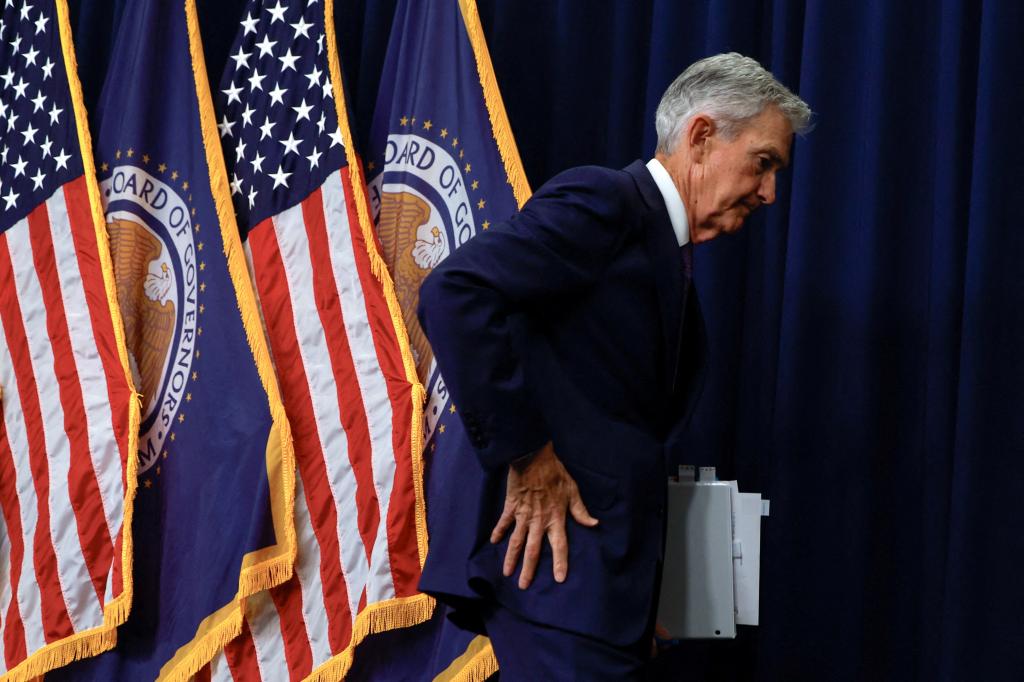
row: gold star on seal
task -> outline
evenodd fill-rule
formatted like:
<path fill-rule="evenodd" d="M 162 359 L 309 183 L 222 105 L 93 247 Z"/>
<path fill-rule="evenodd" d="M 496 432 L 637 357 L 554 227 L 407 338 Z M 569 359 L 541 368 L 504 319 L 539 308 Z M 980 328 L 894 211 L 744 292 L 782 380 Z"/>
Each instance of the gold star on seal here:
<path fill-rule="evenodd" d="M 404 127 L 405 126 L 407 126 L 409 121 L 408 117 L 404 116 L 400 119 L 400 125 Z"/>
<path fill-rule="evenodd" d="M 479 182 L 480 181 L 474 180 L 470 187 L 474 190 L 475 190 L 478 188 Z"/>
<path fill-rule="evenodd" d="M 191 402 L 192 398 L 192 395 L 189 391 L 186 395 L 186 400 L 187 402 Z"/>
<path fill-rule="evenodd" d="M 171 179 L 176 181 L 179 176 L 179 175 L 178 171 L 174 170 L 171 174 Z"/>
<path fill-rule="evenodd" d="M 197 249 L 198 251 L 202 251 L 204 247 L 204 243 L 203 242 L 199 242 L 197 245 Z"/>
<path fill-rule="evenodd" d="M 440 424 L 439 429 L 438 427 L 439 432 L 443 434 L 444 433 L 446 428 L 445 424 Z"/>
<path fill-rule="evenodd" d="M 144 481 L 144 485 L 147 489 L 151 487 L 152 486 L 152 482 L 149 478 Z"/>
<path fill-rule="evenodd" d="M 205 282 L 201 282 L 200 287 L 200 291 L 203 293 L 205 293 L 206 286 Z"/>
<path fill-rule="evenodd" d="M 423 127 L 424 129 L 429 131 L 433 126 L 432 121 L 428 120 L 423 123 Z"/>
<path fill-rule="evenodd" d="M 179 413 L 178 418 L 179 423 L 183 423 L 185 419 L 185 414 L 183 413 Z"/>
<path fill-rule="evenodd" d="M 115 158 L 119 160 L 121 157 L 121 151 L 118 149 L 115 154 Z"/>
<path fill-rule="evenodd" d="M 457 147 L 459 143 L 459 141 L 457 137 L 455 138 L 454 138 L 452 143 L 452 147 Z"/>
<path fill-rule="evenodd" d="M 105 162 L 101 164 L 101 169 L 103 172 L 107 172 L 109 169 L 109 165 Z"/>
<path fill-rule="evenodd" d="M 170 439 L 173 443 L 176 439 L 176 435 L 173 431 L 170 435 Z"/>
<path fill-rule="evenodd" d="M 187 191 L 189 187 L 189 185 L 188 181 L 185 181 L 182 186 L 183 190 Z M 189 198 L 190 202 L 191 200 L 191 195 Z"/>
<path fill-rule="evenodd" d="M 200 272 L 201 271 L 205 271 L 206 265 L 204 261 L 201 261 L 199 265 Z"/>
<path fill-rule="evenodd" d="M 485 230 L 489 229 L 490 224 L 489 221 L 485 220 L 482 224 L 482 228 Z"/>
<path fill-rule="evenodd" d="M 162 163 L 158 165 L 158 170 L 160 173 L 164 173 L 167 169 L 167 165 L 163 163 Z"/>
<path fill-rule="evenodd" d="M 457 413 L 456 412 L 456 407 L 453 403 L 449 408 L 449 412 L 453 414 Z"/>
<path fill-rule="evenodd" d="M 129 158 L 133 158 L 134 154 L 134 149 L 130 148 L 129 148 L 126 153 L 127 157 Z"/>
<path fill-rule="evenodd" d="M 446 128 L 442 128 L 440 135 L 443 139 L 448 137 L 448 132 Z"/>
<path fill-rule="evenodd" d="M 198 336 L 202 336 L 203 332 L 203 328 L 202 327 L 198 327 L 197 332 Z"/>
<path fill-rule="evenodd" d="M 197 380 L 198 378 L 198 373 L 197 371 L 193 371 L 192 376 L 193 381 Z"/>
<path fill-rule="evenodd" d="M 375 169 L 376 165 L 374 161 L 370 161 L 368 164 L 368 169 L 372 171 L 373 170 Z"/>
<path fill-rule="evenodd" d="M 466 173 L 470 173 L 472 168 L 471 164 L 467 163 L 466 163 L 464 167 L 464 172 Z"/>
<path fill-rule="evenodd" d="M 478 209 L 483 209 L 486 203 L 484 199 L 480 199 L 477 204 Z"/>
<path fill-rule="evenodd" d="M 143 154 L 142 158 L 144 163 L 147 164 L 150 162 L 151 158 L 148 154 Z"/>

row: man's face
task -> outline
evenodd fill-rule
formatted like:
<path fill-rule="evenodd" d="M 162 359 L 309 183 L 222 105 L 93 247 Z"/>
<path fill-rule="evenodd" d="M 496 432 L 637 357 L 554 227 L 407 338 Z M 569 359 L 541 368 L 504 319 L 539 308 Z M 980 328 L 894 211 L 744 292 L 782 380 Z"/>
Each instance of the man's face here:
<path fill-rule="evenodd" d="M 714 126 L 704 137 L 684 136 L 676 152 L 668 158 L 671 163 L 677 155 L 688 156 L 687 162 L 676 162 L 687 167 L 683 171 L 684 181 L 683 194 L 690 222 L 693 242 L 707 241 L 723 233 L 732 233 L 739 230 L 748 216 L 762 204 L 771 204 L 775 201 L 776 171 L 788 165 L 793 131 L 786 117 L 775 106 L 769 106 L 745 125 L 732 139 L 726 139 Z M 689 154 L 684 154 L 682 148 L 690 144 Z"/>

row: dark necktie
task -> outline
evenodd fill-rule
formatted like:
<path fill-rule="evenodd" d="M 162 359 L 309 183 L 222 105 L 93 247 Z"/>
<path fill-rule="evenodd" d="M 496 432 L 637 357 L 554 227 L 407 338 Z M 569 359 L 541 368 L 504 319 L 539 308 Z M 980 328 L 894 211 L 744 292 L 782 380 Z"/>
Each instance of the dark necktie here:
<path fill-rule="evenodd" d="M 680 248 L 681 256 L 683 267 L 683 272 L 687 281 L 691 280 L 693 272 L 692 265 L 692 257 L 693 246 L 692 242 L 688 242 Z"/>

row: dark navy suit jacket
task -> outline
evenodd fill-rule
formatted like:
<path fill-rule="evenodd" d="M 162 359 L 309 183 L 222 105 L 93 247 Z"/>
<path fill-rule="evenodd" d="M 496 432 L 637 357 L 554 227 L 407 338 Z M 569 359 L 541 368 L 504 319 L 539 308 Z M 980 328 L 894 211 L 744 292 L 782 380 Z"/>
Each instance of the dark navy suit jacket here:
<path fill-rule="evenodd" d="M 465 429 L 437 436 L 459 439 L 453 451 L 432 465 L 430 547 L 420 587 L 466 612 L 482 599 L 493 599 L 528 619 L 627 646 L 645 634 L 655 595 L 663 549 L 668 446 L 683 428 L 700 391 L 705 363 L 703 322 L 661 194 L 642 161 L 620 170 L 584 166 L 564 172 L 539 189 L 515 217 L 478 235 L 448 257 L 425 279 L 420 292 L 420 318 Z M 550 548 L 546 541 L 534 583 L 524 592 L 500 573 L 507 541 L 491 546 L 488 537 L 502 510 L 508 464 L 549 442 L 579 487 L 582 499 L 599 524 L 590 530 L 568 519 L 569 573 L 563 585 L 553 581 Z"/>

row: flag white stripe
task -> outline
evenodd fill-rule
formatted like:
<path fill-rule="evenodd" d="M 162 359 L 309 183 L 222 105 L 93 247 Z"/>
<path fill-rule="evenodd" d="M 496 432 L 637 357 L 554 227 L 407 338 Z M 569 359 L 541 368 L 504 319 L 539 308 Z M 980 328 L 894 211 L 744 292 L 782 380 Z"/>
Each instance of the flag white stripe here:
<path fill-rule="evenodd" d="M 4 634 L 7 615 L 12 595 L 11 582 L 11 551 L 10 534 L 4 515 L 0 512 L 0 587 L 0 624 L 0 638 Z M 6 673 L 6 657 L 0 654 L 0 674 Z"/>
<path fill-rule="evenodd" d="M 334 278 L 340 297 L 345 325 L 370 434 L 373 474 L 380 510 L 380 521 L 371 556 L 371 578 L 367 590 L 367 603 L 393 598 L 395 593 L 390 564 L 390 548 L 387 541 L 388 510 L 396 469 L 392 438 L 393 417 L 390 399 L 376 352 L 361 282 L 357 270 L 343 185 L 340 171 L 330 174 L 322 187 L 322 198 Z"/>
<path fill-rule="evenodd" d="M 234 682 L 230 667 L 223 649 L 221 648 L 210 663 L 211 675 L 211 682 Z"/>
<path fill-rule="evenodd" d="M 22 531 L 23 554 L 20 577 L 17 587 L 17 602 L 24 631 L 27 652 L 35 651 L 46 645 L 42 620 L 41 595 L 36 578 L 33 557 L 33 542 L 38 521 L 38 503 L 34 481 L 31 475 L 27 430 L 21 405 L 21 400 L 12 358 L 6 343 L 6 331 L 0 319 L 0 339 L 4 340 L 0 354 L 0 386 L 4 387 L 2 406 L 4 420 L 16 475 L 16 486 Z M 27 221 L 23 220 L 6 233 L 7 239 L 16 230 L 27 230 Z M 4 240 L 0 237 L 0 248 L 5 248 Z"/>
<path fill-rule="evenodd" d="M 275 606 L 267 591 L 263 591 L 249 598 L 246 611 L 260 673 L 261 679 L 267 681 L 288 680 L 289 676 L 279 616 Z"/>
<path fill-rule="evenodd" d="M 330 658 L 332 654 L 328 637 L 328 627 L 320 568 L 321 557 L 320 548 L 315 535 L 304 491 L 304 486 L 300 475 L 297 479 L 295 498 L 295 517 L 298 551 L 295 571 L 301 587 L 303 619 L 305 623 L 306 635 L 312 654 L 312 667 L 315 669 Z"/>
<path fill-rule="evenodd" d="M 68 487 L 71 451 L 69 440 L 64 430 L 64 414 L 58 381 L 54 373 L 54 357 L 47 327 L 47 312 L 34 264 L 32 248 L 27 230 L 8 230 L 7 237 L 14 274 L 15 286 L 21 306 L 22 317 L 38 392 L 48 459 L 49 475 L 48 504 L 50 519 L 50 533 L 56 556 L 58 577 L 72 626 L 76 632 L 100 625 L 102 621 L 102 612 L 84 558 Z"/>
<path fill-rule="evenodd" d="M 59 188 L 46 202 L 50 220 L 51 234 L 69 334 L 80 385 L 86 417 L 89 447 L 111 543 L 115 543 L 122 522 L 124 491 L 121 478 L 122 467 L 118 445 L 113 429 L 113 417 L 109 401 L 108 386 L 104 367 L 98 351 L 72 234 L 63 188 Z"/>
<path fill-rule="evenodd" d="M 342 426 L 335 380 L 325 334 L 315 302 L 310 251 L 300 203 L 276 216 L 273 223 L 291 298 L 295 331 L 308 384 L 321 447 L 324 454 L 328 481 L 336 507 L 341 500 L 346 506 L 356 499 L 356 479 L 349 460 L 347 437 Z M 347 587 L 351 614 L 354 618 L 362 590 L 367 581 L 369 568 L 355 513 L 337 513 L 337 530 L 341 564 Z"/>

